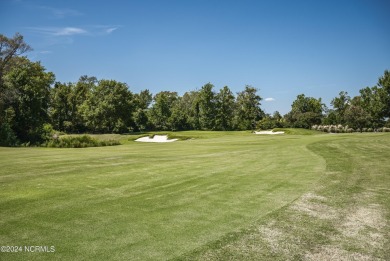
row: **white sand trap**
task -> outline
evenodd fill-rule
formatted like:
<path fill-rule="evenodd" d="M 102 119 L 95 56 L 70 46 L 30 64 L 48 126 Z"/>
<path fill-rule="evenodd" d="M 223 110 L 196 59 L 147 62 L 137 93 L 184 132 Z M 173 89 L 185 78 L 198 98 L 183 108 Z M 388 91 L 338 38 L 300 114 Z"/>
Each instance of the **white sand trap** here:
<path fill-rule="evenodd" d="M 134 141 L 143 142 L 155 142 L 159 143 L 168 142 L 173 142 L 179 140 L 177 139 L 168 139 L 168 136 L 166 135 L 154 135 L 153 139 L 148 136 L 139 138 L 140 139 L 138 139 Z"/>
<path fill-rule="evenodd" d="M 273 135 L 280 134 L 284 134 L 284 132 L 282 131 L 275 131 L 277 132 L 269 131 L 263 131 L 255 132 L 257 131 L 253 132 L 256 134 L 265 135 Z"/>

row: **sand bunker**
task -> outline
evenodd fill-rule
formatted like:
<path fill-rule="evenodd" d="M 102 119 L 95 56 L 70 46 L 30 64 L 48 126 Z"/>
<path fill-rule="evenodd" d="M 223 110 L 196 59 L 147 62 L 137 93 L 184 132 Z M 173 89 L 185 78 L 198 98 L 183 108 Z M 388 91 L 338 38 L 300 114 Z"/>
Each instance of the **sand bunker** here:
<path fill-rule="evenodd" d="M 269 131 L 263 131 L 255 132 L 257 131 L 253 132 L 256 134 L 269 135 L 284 134 L 284 132 L 282 131 L 275 131 L 277 132 Z"/>
<path fill-rule="evenodd" d="M 173 142 L 179 140 L 177 139 L 168 139 L 168 136 L 166 135 L 154 135 L 153 138 L 152 138 L 148 136 L 139 138 L 140 139 L 138 139 L 134 141 L 143 142 L 155 142 L 159 143 L 166 142 Z"/>

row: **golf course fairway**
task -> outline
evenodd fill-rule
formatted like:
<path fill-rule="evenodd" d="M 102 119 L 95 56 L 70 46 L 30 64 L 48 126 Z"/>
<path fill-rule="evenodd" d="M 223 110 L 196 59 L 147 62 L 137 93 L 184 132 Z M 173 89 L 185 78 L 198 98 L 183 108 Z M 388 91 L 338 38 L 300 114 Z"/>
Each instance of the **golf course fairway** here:
<path fill-rule="evenodd" d="M 281 135 L 255 135 L 249 132 L 211 132 L 189 131 L 173 133 L 180 139 L 180 135 L 194 138 L 170 143 L 140 143 L 129 140 L 129 136 L 122 136 L 123 145 L 117 146 L 74 149 L 54 148 L 0 148 L 0 244 L 5 247 L 0 253 L 0 260 L 273 260 L 330 260 L 332 256 L 337 260 L 390 260 L 389 238 L 390 232 L 390 133 L 323 134 L 309 131 L 298 131 Z"/>

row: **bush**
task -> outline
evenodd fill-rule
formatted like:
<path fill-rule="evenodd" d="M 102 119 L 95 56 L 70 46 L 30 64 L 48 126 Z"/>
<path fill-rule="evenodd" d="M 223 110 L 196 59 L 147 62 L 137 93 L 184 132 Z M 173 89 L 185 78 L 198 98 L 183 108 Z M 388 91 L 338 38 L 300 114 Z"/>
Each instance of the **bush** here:
<path fill-rule="evenodd" d="M 64 148 L 81 148 L 92 147 L 109 146 L 120 145 L 119 141 L 113 140 L 104 141 L 100 141 L 91 137 L 87 135 L 82 135 L 84 136 L 70 136 L 58 138 L 53 138 L 48 142 L 45 144 L 43 144 L 47 147 Z"/>
<path fill-rule="evenodd" d="M 43 125 L 41 131 L 41 138 L 43 141 L 47 141 L 51 139 L 53 137 L 54 133 L 55 133 L 52 125 L 47 123 Z"/>
<path fill-rule="evenodd" d="M 3 123 L 0 127 L 0 146 L 7 146 L 9 147 L 18 146 L 19 142 L 14 132 L 8 123 Z"/>
<path fill-rule="evenodd" d="M 322 131 L 328 133 L 343 133 L 362 132 L 390 132 L 390 127 L 383 127 L 376 129 L 371 128 L 373 127 L 365 127 L 361 129 L 354 129 L 349 127 L 348 125 L 344 126 L 340 124 L 336 125 L 314 125 L 310 128 L 313 130 L 315 130 Z"/>

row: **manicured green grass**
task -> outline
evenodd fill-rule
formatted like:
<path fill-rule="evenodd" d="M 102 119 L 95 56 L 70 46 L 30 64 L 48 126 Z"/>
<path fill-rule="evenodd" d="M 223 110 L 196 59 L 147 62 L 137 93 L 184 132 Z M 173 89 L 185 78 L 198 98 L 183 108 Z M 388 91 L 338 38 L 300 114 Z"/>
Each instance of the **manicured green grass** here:
<path fill-rule="evenodd" d="M 325 134 L 324 132 L 316 131 L 317 130 L 312 130 L 297 128 L 277 128 L 273 129 L 274 132 L 281 131 L 285 132 L 285 134 L 292 135 L 314 135 Z"/>
<path fill-rule="evenodd" d="M 366 231 L 385 236 L 389 234 L 389 177 L 390 135 L 379 134 L 311 135 L 284 135 L 278 136 L 254 135 L 249 132 L 176 132 L 171 135 L 195 138 L 172 143 L 139 143 L 131 141 L 132 134 L 118 137 L 125 145 L 120 146 L 76 149 L 30 148 L 0 148 L 0 245 L 21 246 L 55 246 L 55 253 L 0 253 L 0 259 L 9 260 L 106 260 L 229 259 L 283 259 L 290 254 L 298 258 L 307 253 L 317 254 L 322 245 L 337 246 L 342 245 L 343 250 L 384 258 L 389 252 L 384 246 L 375 248 L 375 254 L 365 246 L 359 248 L 358 239 L 343 238 L 330 219 L 322 219 L 309 212 L 305 212 L 300 204 L 306 195 L 318 195 L 317 200 L 325 198 L 327 206 L 346 220 L 352 204 L 370 209 L 371 204 L 375 204 L 376 219 L 386 224 L 374 231 Z M 264 234 L 257 231 L 276 230 L 286 236 L 286 243 L 292 246 L 292 252 L 285 252 L 282 248 L 272 247 Z M 371 191 L 375 195 L 359 202 L 361 191 Z M 337 239 L 325 236 L 329 231 Z M 301 246 L 294 246 L 293 242 L 304 242 Z M 252 246 L 252 242 L 258 242 L 257 248 Z"/>

